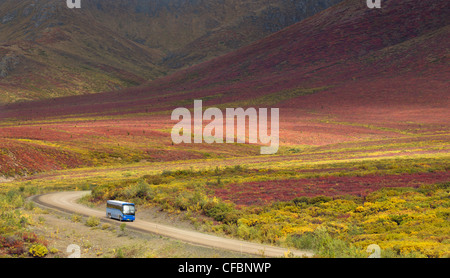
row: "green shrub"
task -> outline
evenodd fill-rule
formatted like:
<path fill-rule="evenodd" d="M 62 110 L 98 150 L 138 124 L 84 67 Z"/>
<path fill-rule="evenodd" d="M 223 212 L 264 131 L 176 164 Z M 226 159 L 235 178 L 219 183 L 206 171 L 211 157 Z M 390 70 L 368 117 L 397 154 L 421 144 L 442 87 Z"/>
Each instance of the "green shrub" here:
<path fill-rule="evenodd" d="M 322 196 L 310 197 L 303 196 L 301 197 L 297 197 L 292 200 L 293 203 L 297 206 L 302 206 L 303 204 L 312 205 L 322 203 L 329 202 L 333 200 L 331 197 L 326 196 Z"/>
<path fill-rule="evenodd" d="M 303 197 L 297 197 L 292 200 L 292 201 L 295 205 L 300 206 L 302 204 L 308 204 L 308 202 L 310 198 L 309 198 L 305 196 L 301 196 Z"/>
<path fill-rule="evenodd" d="M 78 214 L 72 214 L 71 219 L 71 221 L 77 223 L 77 222 L 81 222 L 82 218 L 82 216 Z"/>
<path fill-rule="evenodd" d="M 135 193 L 135 197 L 143 199 L 145 199 L 147 196 L 150 188 L 148 183 L 142 180 L 140 180 L 136 186 Z"/>
<path fill-rule="evenodd" d="M 325 196 L 318 196 L 311 198 L 308 203 L 311 204 L 315 204 L 320 203 L 329 202 L 333 200 L 331 197 Z"/>
<path fill-rule="evenodd" d="M 237 229 L 236 233 L 238 237 L 243 239 L 246 240 L 253 240 L 258 236 L 256 231 L 254 227 L 250 227 L 244 224 L 239 224 L 237 228 Z"/>
<path fill-rule="evenodd" d="M 124 255 L 123 249 L 122 248 L 118 248 L 116 251 L 114 248 L 113 252 L 114 250 L 114 257 L 117 258 L 122 258 L 126 257 Z"/>
<path fill-rule="evenodd" d="M 136 183 L 138 184 L 131 185 L 125 189 L 122 193 L 124 197 L 128 199 L 137 198 L 143 200 L 147 199 L 148 195 L 149 197 L 150 188 L 149 184 L 144 180 L 140 180 Z"/>
<path fill-rule="evenodd" d="M 191 204 L 191 199 L 187 198 L 186 196 L 180 195 L 174 200 L 174 206 L 180 210 L 182 211 L 186 211 Z"/>
<path fill-rule="evenodd" d="M 89 227 L 95 227 L 99 225 L 100 223 L 100 222 L 99 218 L 94 216 L 90 216 L 86 221 L 85 225 L 86 224 Z"/>
<path fill-rule="evenodd" d="M 308 232 L 301 235 L 291 235 L 287 238 L 287 242 L 299 249 L 306 249 L 315 251 L 319 257 L 336 258 L 350 258 L 367 257 L 367 254 L 361 250 L 355 247 L 349 243 L 339 239 L 333 238 L 325 229 L 319 228 L 312 232 Z"/>
<path fill-rule="evenodd" d="M 34 209 L 35 207 L 34 203 L 29 201 L 27 202 L 26 202 L 24 206 L 26 210 L 29 210 L 30 211 Z"/>
<path fill-rule="evenodd" d="M 159 185 L 166 182 L 165 181 L 160 175 L 145 175 L 142 177 L 148 184 Z"/>
<path fill-rule="evenodd" d="M 204 208 L 205 212 L 206 215 L 213 218 L 214 220 L 219 221 L 223 221 L 228 218 L 226 216 L 235 210 L 230 205 L 223 203 L 215 203 L 211 202 L 207 204 L 206 204 Z"/>

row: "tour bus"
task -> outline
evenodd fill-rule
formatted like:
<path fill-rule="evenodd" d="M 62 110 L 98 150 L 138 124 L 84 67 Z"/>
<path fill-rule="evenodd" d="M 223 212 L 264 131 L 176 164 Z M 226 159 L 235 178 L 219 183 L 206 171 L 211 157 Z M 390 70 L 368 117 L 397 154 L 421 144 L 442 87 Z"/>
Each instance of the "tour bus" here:
<path fill-rule="evenodd" d="M 134 221 L 135 219 L 135 204 L 126 202 L 113 200 L 109 200 L 107 201 L 106 212 L 106 216 L 109 218 L 114 218 L 119 220 L 120 221 Z"/>

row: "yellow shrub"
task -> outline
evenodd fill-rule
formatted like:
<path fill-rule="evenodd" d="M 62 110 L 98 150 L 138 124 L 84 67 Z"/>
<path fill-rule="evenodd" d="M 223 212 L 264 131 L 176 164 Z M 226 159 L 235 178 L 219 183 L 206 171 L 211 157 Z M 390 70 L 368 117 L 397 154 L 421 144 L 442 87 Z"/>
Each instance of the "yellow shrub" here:
<path fill-rule="evenodd" d="M 394 250 L 403 255 L 407 255 L 413 253 L 419 253 L 427 257 L 435 258 L 442 257 L 445 253 L 449 252 L 449 248 L 438 243 L 439 242 L 427 241 L 400 240 L 395 240 L 391 241 L 384 242 L 380 244 L 382 248 L 389 248 Z"/>
<path fill-rule="evenodd" d="M 44 257 L 48 254 L 48 250 L 44 245 L 38 244 L 34 244 L 31 248 L 30 246 L 29 252 L 33 257 L 37 257 L 39 258 Z"/>
<path fill-rule="evenodd" d="M 359 206 L 355 209 L 355 213 L 356 212 L 360 213 L 365 211 L 364 207 L 363 206 Z"/>
<path fill-rule="evenodd" d="M 315 230 L 316 226 L 303 226 L 301 227 L 295 227 L 294 229 L 294 233 L 292 234 L 301 234 L 299 235 L 309 232 L 313 232 Z"/>

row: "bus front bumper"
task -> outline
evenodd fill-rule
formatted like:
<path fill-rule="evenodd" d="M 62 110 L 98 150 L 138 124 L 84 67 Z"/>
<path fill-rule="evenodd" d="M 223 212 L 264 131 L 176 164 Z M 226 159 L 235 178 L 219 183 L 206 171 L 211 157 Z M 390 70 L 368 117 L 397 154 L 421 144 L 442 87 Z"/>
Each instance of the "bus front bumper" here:
<path fill-rule="evenodd" d="M 135 216 L 133 215 L 124 215 L 122 219 L 124 221 L 133 221 L 135 220 Z"/>

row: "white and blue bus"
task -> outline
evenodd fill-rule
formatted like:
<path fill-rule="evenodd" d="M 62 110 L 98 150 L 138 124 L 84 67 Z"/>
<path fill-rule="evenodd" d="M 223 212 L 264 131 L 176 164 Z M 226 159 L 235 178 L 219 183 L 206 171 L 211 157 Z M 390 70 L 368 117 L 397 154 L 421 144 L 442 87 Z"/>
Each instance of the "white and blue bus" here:
<path fill-rule="evenodd" d="M 126 202 L 113 200 L 109 200 L 107 201 L 106 210 L 106 216 L 109 218 L 114 218 L 119 220 L 120 221 L 134 221 L 135 219 L 135 204 Z"/>

